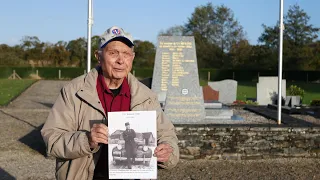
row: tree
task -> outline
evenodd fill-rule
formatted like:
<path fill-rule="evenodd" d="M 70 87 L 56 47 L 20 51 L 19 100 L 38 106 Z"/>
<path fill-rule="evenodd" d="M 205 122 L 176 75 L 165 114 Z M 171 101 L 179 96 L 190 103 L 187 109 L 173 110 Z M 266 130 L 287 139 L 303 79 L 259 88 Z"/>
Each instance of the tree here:
<path fill-rule="evenodd" d="M 198 63 L 198 67 L 213 67 L 217 68 L 228 67 L 231 61 L 227 54 L 229 52 L 232 45 L 241 41 L 241 40 L 245 40 L 244 32 L 242 27 L 237 20 L 235 20 L 232 10 L 223 5 L 214 7 L 211 3 L 206 4 L 208 5 L 196 7 L 195 10 L 189 19 L 187 24 L 185 24 L 185 33 L 193 35 L 195 37 Z"/>
<path fill-rule="evenodd" d="M 159 35 L 157 36 L 182 36 L 186 34 L 186 32 L 184 31 L 186 31 L 184 26 L 180 25 L 175 26 L 171 27 L 164 31 L 163 30 L 159 32 Z"/>
<path fill-rule="evenodd" d="M 92 37 L 91 40 L 91 66 L 92 68 L 96 66 L 98 62 L 98 61 L 95 57 L 95 51 L 98 50 L 99 44 L 99 36 L 96 35 Z"/>
<path fill-rule="evenodd" d="M 287 14 L 285 18 L 285 33 L 286 39 L 293 43 L 297 46 L 301 46 L 309 44 L 313 42 L 318 38 L 319 28 L 315 28 L 312 24 L 309 24 L 310 18 L 304 10 L 300 8 L 296 3 L 295 5 L 290 7 Z"/>
<path fill-rule="evenodd" d="M 70 60 L 69 61 L 70 54 L 71 53 L 67 51 L 66 46 L 67 48 L 67 43 L 62 41 L 58 41 L 53 47 L 53 51 L 52 58 L 51 58 L 55 63 L 56 67 L 59 66 L 67 66 L 69 64 Z"/>
<path fill-rule="evenodd" d="M 284 27 L 285 27 L 283 39 L 283 60 L 285 69 L 310 69 L 310 60 L 313 59 L 314 54 L 312 52 L 309 45 L 315 41 L 318 38 L 319 28 L 315 28 L 312 24 L 309 24 L 310 16 L 306 15 L 308 14 L 296 4 L 297 5 L 290 6 L 288 11 L 284 19 Z M 279 21 L 276 26 L 267 26 L 263 24 L 264 31 L 259 38 L 259 42 L 272 49 L 273 53 L 278 52 L 279 34 Z"/>
<path fill-rule="evenodd" d="M 80 64 L 80 67 L 85 67 L 86 63 L 86 58 L 87 54 L 86 45 L 87 47 L 85 38 L 77 38 L 79 39 L 69 41 L 69 42 L 66 48 L 70 53 L 70 59 L 72 63 L 75 63 Z"/>
<path fill-rule="evenodd" d="M 155 58 L 156 49 L 153 43 L 146 41 L 135 40 L 134 42 L 135 46 L 134 48 L 135 50 L 135 59 L 133 63 L 133 66 L 136 67 L 153 67 Z"/>
<path fill-rule="evenodd" d="M 274 51 L 269 47 L 265 45 L 254 45 L 253 47 L 252 45 L 250 57 L 248 60 L 248 61 L 244 67 L 243 65 L 243 68 L 250 69 L 256 69 L 267 70 L 276 69 L 278 66 L 278 59 L 277 61 L 278 52 Z"/>
<path fill-rule="evenodd" d="M 315 42 L 310 45 L 310 47 L 312 50 L 313 55 L 311 60 L 308 62 L 310 62 L 309 64 L 310 70 L 315 70 L 319 71 L 320 69 L 320 40 L 319 40 Z"/>
<path fill-rule="evenodd" d="M 231 59 L 229 66 L 235 68 L 244 67 L 249 63 L 250 56 L 252 52 L 252 47 L 247 40 L 243 40 L 237 43 L 233 43 L 230 50 L 229 55 Z"/>
<path fill-rule="evenodd" d="M 9 66 L 23 65 L 24 63 L 23 59 L 22 58 L 23 54 L 21 53 L 22 51 L 22 49 L 18 46 L 11 47 L 5 44 L 0 44 L 0 65 L 2 66 L 6 66 L 11 65 Z"/>
<path fill-rule="evenodd" d="M 201 6 L 197 7 L 186 25 L 186 31 L 193 34 L 198 34 L 202 37 L 208 39 L 208 42 L 216 45 L 221 48 L 222 52 L 228 52 L 232 44 L 244 39 L 245 37 L 244 33 L 243 28 L 239 23 L 234 17 L 232 10 L 223 5 L 215 7 L 213 7 L 212 3 L 209 3 L 205 6 Z"/>
<path fill-rule="evenodd" d="M 34 59 L 35 57 L 37 60 L 40 52 L 39 51 L 41 47 L 42 46 L 40 41 L 38 37 L 34 36 L 24 36 L 21 41 L 20 47 L 24 50 L 24 60 Z"/>

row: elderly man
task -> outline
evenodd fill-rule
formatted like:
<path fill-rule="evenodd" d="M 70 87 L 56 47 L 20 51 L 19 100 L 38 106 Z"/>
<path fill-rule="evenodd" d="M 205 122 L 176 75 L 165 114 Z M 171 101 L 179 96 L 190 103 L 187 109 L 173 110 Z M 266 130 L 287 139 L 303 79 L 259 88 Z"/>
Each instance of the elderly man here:
<path fill-rule="evenodd" d="M 166 118 L 154 93 L 140 82 L 130 73 L 135 54 L 133 41 L 131 35 L 120 28 L 114 26 L 105 31 L 100 38 L 99 47 L 95 54 L 100 65 L 88 73 L 73 80 L 61 89 L 60 93 L 41 131 L 42 135 L 47 147 L 47 154 L 56 157 L 56 175 L 57 179 L 74 179 L 79 180 L 104 179 L 108 179 L 108 135 L 107 116 L 108 112 L 119 111 L 151 111 L 155 110 L 157 113 L 157 129 L 158 137 L 157 141 L 158 145 L 155 151 L 159 166 L 168 169 L 173 168 L 177 163 L 179 159 L 179 150 L 177 144 L 177 138 L 175 133 L 173 124 Z"/>
<path fill-rule="evenodd" d="M 133 168 L 131 166 L 131 165 L 134 161 L 135 158 L 136 144 L 134 140 L 134 139 L 136 136 L 136 134 L 134 130 L 132 129 L 130 129 L 130 124 L 128 121 L 126 124 L 125 122 L 126 129 L 123 133 L 123 138 L 125 141 L 125 147 L 127 158 L 127 164 L 129 169 Z"/>

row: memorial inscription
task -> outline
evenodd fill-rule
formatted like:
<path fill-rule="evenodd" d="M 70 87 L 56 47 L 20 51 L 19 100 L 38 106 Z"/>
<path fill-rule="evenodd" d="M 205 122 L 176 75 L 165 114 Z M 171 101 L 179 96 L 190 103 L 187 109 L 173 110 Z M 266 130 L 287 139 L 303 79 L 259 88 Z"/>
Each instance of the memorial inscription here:
<path fill-rule="evenodd" d="M 152 89 L 154 92 L 158 93 L 159 101 L 165 103 L 164 110 L 169 119 L 175 123 L 195 123 L 204 119 L 205 115 L 202 91 L 199 85 L 199 81 L 197 64 L 195 47 L 194 38 L 190 36 L 160 36 L 158 39 L 158 48 L 157 48 L 155 65 L 153 74 Z"/>

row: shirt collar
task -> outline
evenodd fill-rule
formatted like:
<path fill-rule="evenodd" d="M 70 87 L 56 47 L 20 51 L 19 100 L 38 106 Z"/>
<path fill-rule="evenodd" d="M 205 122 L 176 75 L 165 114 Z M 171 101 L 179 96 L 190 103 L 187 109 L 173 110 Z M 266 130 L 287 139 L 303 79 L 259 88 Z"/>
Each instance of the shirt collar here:
<path fill-rule="evenodd" d="M 127 78 L 125 77 L 122 83 L 121 89 L 119 95 L 125 95 L 126 97 L 130 97 L 130 89 Z M 112 93 L 108 87 L 107 86 L 105 82 L 104 76 L 103 75 L 101 71 L 100 71 L 98 76 L 99 80 L 99 83 L 102 83 L 102 86 L 103 90 L 110 94 L 112 94 Z"/>

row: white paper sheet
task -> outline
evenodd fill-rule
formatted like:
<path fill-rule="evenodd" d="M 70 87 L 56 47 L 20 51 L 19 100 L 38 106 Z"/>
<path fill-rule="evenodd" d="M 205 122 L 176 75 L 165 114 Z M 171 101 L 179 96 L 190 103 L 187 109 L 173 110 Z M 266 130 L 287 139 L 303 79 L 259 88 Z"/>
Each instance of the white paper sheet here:
<path fill-rule="evenodd" d="M 108 115 L 109 141 L 109 179 L 157 179 L 157 158 L 153 156 L 157 143 L 156 115 L 156 111 L 124 111 L 120 112 L 109 112 Z M 131 170 L 129 168 L 126 149 L 131 150 L 134 144 L 134 162 L 131 158 Z M 135 134 L 134 143 L 129 144 L 127 140 L 127 149 L 125 146 L 124 134 L 131 137 L 133 135 L 132 131 Z M 129 127 L 126 127 L 125 123 L 129 123 Z M 128 131 L 125 133 L 123 132 Z"/>

